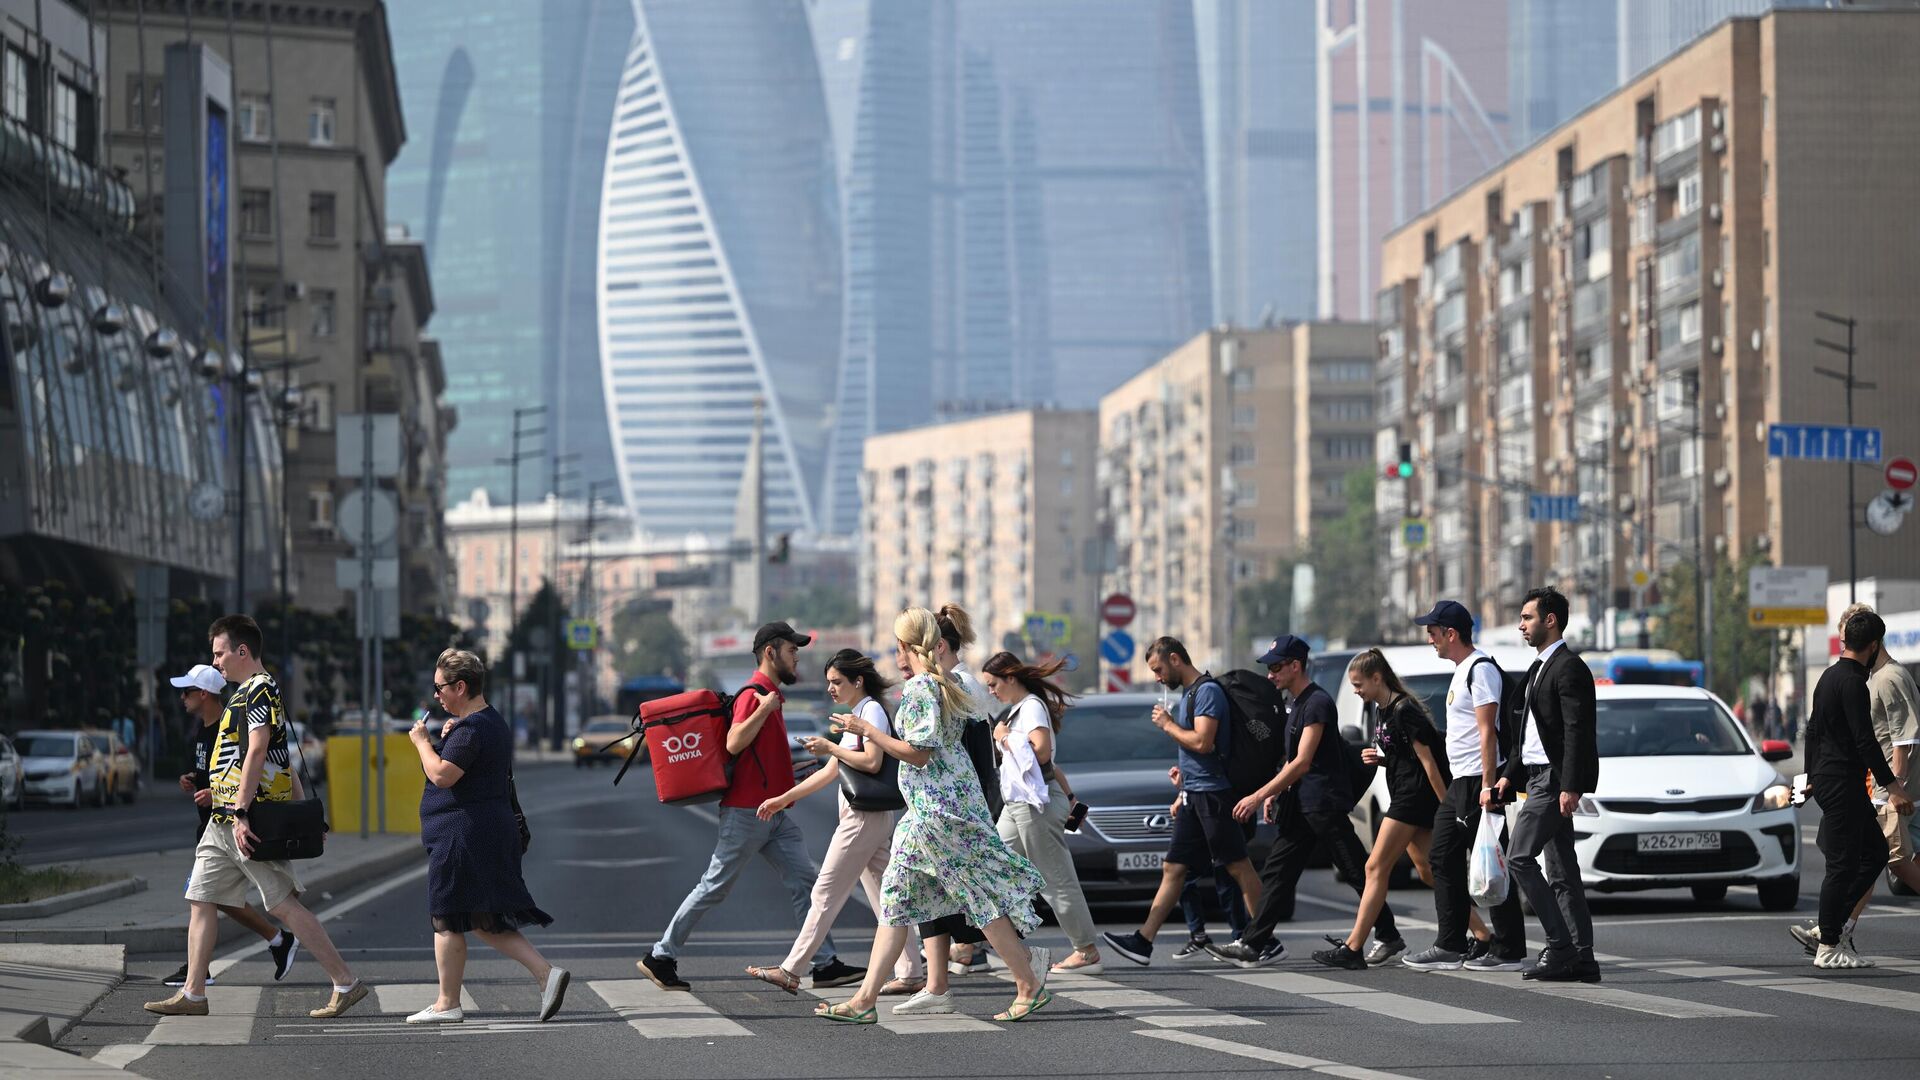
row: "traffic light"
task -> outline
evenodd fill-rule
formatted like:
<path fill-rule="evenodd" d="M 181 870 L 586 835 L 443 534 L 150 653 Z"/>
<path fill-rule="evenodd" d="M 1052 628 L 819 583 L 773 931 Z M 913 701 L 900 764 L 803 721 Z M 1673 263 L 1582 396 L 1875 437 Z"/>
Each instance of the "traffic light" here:
<path fill-rule="evenodd" d="M 790 534 L 783 533 L 778 536 L 768 554 L 768 563 L 773 564 L 787 564 L 790 560 Z"/>
<path fill-rule="evenodd" d="M 1402 441 L 1399 445 L 1399 455 L 1397 464 L 1388 466 L 1385 471 L 1385 479 L 1410 480 L 1414 474 L 1414 467 L 1412 451 L 1412 443 Z"/>

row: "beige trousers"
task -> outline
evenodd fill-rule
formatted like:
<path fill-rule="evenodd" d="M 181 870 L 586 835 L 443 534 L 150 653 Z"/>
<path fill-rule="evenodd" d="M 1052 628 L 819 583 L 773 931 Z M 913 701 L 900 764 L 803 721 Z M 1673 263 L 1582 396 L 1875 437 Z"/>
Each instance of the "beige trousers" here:
<path fill-rule="evenodd" d="M 781 967 L 794 974 L 805 974 L 809 960 L 819 948 L 857 884 L 864 889 L 870 908 L 877 913 L 881 907 L 880 892 L 881 879 L 888 863 L 894 828 L 894 813 L 885 811 L 861 811 L 850 808 L 843 795 L 839 797 L 840 819 L 827 849 L 812 892 L 812 905 L 793 946 Z M 904 979 L 924 978 L 923 960 L 916 933 L 911 928 L 908 943 L 895 967 L 895 976 Z"/>

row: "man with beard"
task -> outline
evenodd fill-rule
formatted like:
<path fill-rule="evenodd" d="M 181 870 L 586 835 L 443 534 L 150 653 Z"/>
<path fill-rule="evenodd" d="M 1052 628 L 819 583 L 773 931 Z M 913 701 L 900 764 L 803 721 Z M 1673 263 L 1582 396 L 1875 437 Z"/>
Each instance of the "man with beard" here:
<path fill-rule="evenodd" d="M 780 687 L 798 682 L 798 649 L 812 641 L 785 622 L 772 622 L 758 629 L 752 646 L 758 669 L 735 699 L 726 749 L 735 759 L 729 787 L 720 804 L 717 844 L 707 871 L 679 907 L 661 939 L 636 966 L 663 990 L 686 991 L 691 986 L 677 974 L 677 958 L 692 932 L 707 910 L 723 901 L 750 858 L 758 853 L 779 873 L 793 905 L 796 929 L 805 922 L 818 869 L 807 853 L 801 829 L 784 810 L 763 821 L 756 812 L 764 801 L 786 793 L 795 785 Z M 830 934 L 812 959 L 812 986 L 817 989 L 841 986 L 862 979 L 866 970 L 840 962 Z"/>

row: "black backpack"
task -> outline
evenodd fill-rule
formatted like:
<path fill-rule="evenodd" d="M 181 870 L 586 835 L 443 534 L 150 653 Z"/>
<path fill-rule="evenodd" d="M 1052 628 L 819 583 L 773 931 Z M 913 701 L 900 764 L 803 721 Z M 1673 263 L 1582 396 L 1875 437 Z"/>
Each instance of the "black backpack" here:
<path fill-rule="evenodd" d="M 1205 676 L 1188 691 L 1191 695 L 1203 682 L 1214 681 L 1225 691 L 1229 708 L 1230 735 L 1225 764 L 1231 789 L 1237 799 L 1251 795 L 1275 776 L 1284 762 L 1286 717 L 1282 695 L 1265 676 L 1246 670 L 1232 670 L 1221 677 Z"/>

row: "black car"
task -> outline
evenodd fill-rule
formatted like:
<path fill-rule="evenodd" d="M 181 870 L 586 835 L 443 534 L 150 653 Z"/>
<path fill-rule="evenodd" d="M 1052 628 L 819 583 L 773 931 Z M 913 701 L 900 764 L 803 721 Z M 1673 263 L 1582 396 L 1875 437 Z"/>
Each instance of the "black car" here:
<path fill-rule="evenodd" d="M 1161 696 L 1152 693 L 1090 695 L 1077 701 L 1066 713 L 1058 736 L 1056 758 L 1079 799 L 1090 806 L 1085 824 L 1066 839 L 1088 902 L 1106 904 L 1150 901 L 1161 882 L 1163 860 L 1171 835 L 1170 807 L 1178 793 L 1167 774 L 1178 758 L 1174 741 L 1154 727 L 1148 717 Z M 1249 848 L 1256 866 L 1261 864 L 1275 834 L 1271 825 L 1260 825 Z"/>

